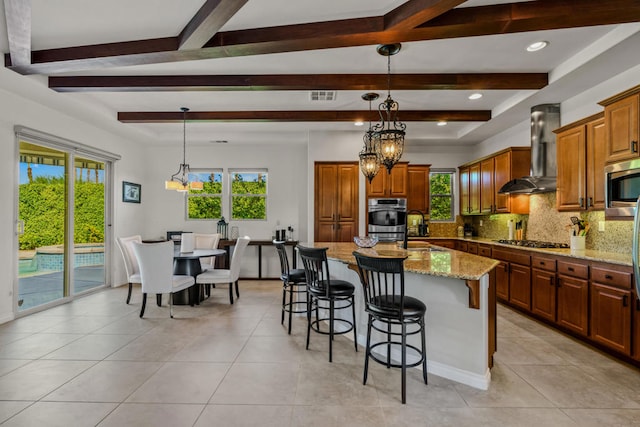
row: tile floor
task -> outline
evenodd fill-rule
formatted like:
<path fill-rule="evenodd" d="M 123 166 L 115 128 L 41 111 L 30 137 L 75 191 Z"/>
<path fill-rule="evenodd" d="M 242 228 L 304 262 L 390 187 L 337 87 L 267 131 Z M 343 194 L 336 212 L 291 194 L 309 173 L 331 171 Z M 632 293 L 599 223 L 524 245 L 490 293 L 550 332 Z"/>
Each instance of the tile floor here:
<path fill-rule="evenodd" d="M 295 318 L 291 337 L 280 323 L 280 283 L 276 281 L 242 281 L 240 299 L 230 307 L 226 289 L 214 289 L 212 297 L 197 307 L 175 307 L 175 319 L 168 318 L 168 308 L 148 304 L 144 319 L 139 319 L 140 297 L 138 288 L 130 305 L 125 304 L 126 288 L 109 289 L 37 314 L 0 325 L 0 425 L 7 426 L 321 426 L 623 426 L 640 425 L 640 372 L 508 309 L 499 306 L 498 348 L 490 391 L 481 391 L 431 375 L 428 386 L 423 385 L 419 371 L 409 371 L 407 406 L 400 403 L 400 372 L 371 363 L 368 385 L 361 385 L 363 352 L 355 353 L 351 341 L 337 337 L 333 364 L 327 363 L 327 337 L 312 334 L 310 351 L 304 350 L 305 321 Z"/>

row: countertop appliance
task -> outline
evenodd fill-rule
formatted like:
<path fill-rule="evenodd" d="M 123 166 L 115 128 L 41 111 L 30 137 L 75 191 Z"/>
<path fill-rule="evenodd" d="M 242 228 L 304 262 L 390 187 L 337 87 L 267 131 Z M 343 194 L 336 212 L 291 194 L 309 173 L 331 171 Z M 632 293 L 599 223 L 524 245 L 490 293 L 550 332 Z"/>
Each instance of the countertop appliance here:
<path fill-rule="evenodd" d="M 621 217 L 633 217 L 635 213 L 637 204 L 637 199 L 640 194 L 640 159 L 636 159 L 628 161 L 621 162 L 605 166 L 605 215 L 608 218 Z M 588 200 L 586 205 L 589 206 Z"/>
<path fill-rule="evenodd" d="M 380 241 L 404 241 L 406 236 L 407 219 L 406 198 L 373 198 L 368 200 L 368 234 L 377 236 Z"/>

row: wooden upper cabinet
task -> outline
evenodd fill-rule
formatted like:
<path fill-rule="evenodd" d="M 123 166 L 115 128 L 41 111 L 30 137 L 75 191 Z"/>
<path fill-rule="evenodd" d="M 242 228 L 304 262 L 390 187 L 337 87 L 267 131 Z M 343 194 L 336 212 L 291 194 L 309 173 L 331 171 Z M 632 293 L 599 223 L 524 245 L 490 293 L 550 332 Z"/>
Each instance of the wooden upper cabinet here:
<path fill-rule="evenodd" d="M 530 147 L 511 147 L 472 163 L 466 164 L 459 167 L 460 189 L 460 213 L 464 215 L 502 213 L 510 213 L 529 214 L 529 197 L 520 195 L 497 194 L 501 187 L 512 179 L 529 175 L 530 165 Z"/>
<path fill-rule="evenodd" d="M 408 172 L 407 207 L 408 210 L 418 210 L 424 213 L 429 213 L 430 204 L 429 193 L 430 188 L 429 179 L 430 165 L 408 165 Z"/>
<path fill-rule="evenodd" d="M 640 85 L 600 102 L 604 107 L 606 134 L 606 157 L 605 162 L 609 163 L 636 158 L 640 156 L 638 145 L 639 137 L 640 117 L 639 113 L 640 107 Z"/>
<path fill-rule="evenodd" d="M 408 162 L 397 163 L 391 170 L 389 174 L 386 169 L 382 167 L 371 183 L 367 182 L 366 187 L 366 192 L 367 198 L 407 198 L 408 176 Z"/>
<path fill-rule="evenodd" d="M 570 211 L 604 209 L 604 171 L 606 147 L 605 140 L 605 122 L 602 112 L 558 129 L 556 145 L 558 166 L 557 175 L 557 211 Z"/>

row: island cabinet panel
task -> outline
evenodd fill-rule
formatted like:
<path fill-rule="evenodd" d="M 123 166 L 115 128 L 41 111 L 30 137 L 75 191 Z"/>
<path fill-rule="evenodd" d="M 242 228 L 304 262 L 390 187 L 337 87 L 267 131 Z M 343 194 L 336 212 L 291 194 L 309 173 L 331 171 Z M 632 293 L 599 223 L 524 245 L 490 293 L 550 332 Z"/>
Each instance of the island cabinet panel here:
<path fill-rule="evenodd" d="M 430 165 L 410 165 L 408 167 L 408 178 L 407 201 L 407 210 L 418 210 L 424 213 L 429 213 L 430 206 L 429 193 L 430 188 L 429 181 Z"/>
<path fill-rule="evenodd" d="M 359 167 L 357 163 L 348 162 L 342 163 L 334 163 L 316 162 L 315 171 L 314 240 L 330 242 L 351 241 L 358 231 L 358 189 Z"/>
<path fill-rule="evenodd" d="M 556 146 L 558 163 L 557 172 L 557 211 L 596 210 L 604 210 L 604 177 L 605 155 L 605 130 L 603 114 L 601 113 L 563 127 L 558 130 Z"/>
<path fill-rule="evenodd" d="M 397 164 L 392 168 L 390 174 L 383 166 L 370 184 L 368 181 L 366 184 L 366 192 L 367 198 L 407 198 L 408 178 L 408 163 L 402 162 Z"/>
<path fill-rule="evenodd" d="M 606 162 L 608 163 L 637 158 L 639 155 L 638 150 L 640 119 L 639 111 L 640 109 L 640 86 L 638 86 L 599 103 L 604 106 L 606 133 Z"/>
<path fill-rule="evenodd" d="M 633 340 L 632 338 L 633 348 L 632 355 L 634 359 L 640 361 L 640 300 L 634 292 L 634 300 L 633 304 L 634 312 L 633 317 Z"/>
<path fill-rule="evenodd" d="M 631 291 L 617 288 L 596 283 L 591 283 L 591 329 L 590 338 L 597 342 L 627 355 L 631 355 L 631 312 L 632 296 Z"/>

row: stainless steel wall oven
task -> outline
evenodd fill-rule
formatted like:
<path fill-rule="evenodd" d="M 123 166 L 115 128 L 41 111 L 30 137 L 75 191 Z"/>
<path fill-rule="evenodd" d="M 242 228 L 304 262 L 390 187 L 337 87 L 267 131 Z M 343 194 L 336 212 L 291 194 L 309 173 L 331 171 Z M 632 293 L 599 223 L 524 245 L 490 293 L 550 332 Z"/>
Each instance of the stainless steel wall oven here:
<path fill-rule="evenodd" d="M 406 232 L 407 218 L 406 198 L 381 199 L 377 198 L 368 199 L 368 234 L 371 236 L 377 236 L 380 241 L 404 241 Z"/>

